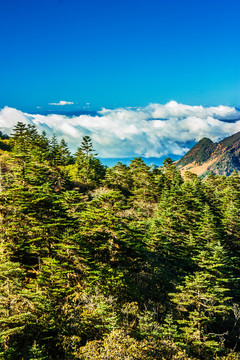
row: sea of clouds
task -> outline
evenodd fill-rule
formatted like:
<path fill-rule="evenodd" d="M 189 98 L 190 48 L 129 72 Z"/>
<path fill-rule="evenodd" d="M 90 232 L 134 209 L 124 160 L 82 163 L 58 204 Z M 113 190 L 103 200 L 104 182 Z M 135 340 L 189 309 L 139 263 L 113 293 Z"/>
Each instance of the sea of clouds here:
<path fill-rule="evenodd" d="M 40 132 L 44 130 L 50 138 L 54 133 L 59 140 L 63 137 L 67 142 L 70 149 L 74 152 L 81 142 L 83 136 L 87 135 L 91 136 L 95 149 L 102 158 L 134 157 L 138 156 L 147 157 L 161 157 L 170 154 L 182 156 L 189 150 L 189 145 L 198 141 L 205 136 L 215 141 L 240 131 L 240 111 L 233 107 L 220 105 L 215 107 L 191 106 L 177 103 L 173 100 L 165 104 L 150 104 L 145 107 L 108 109 L 104 108 L 95 115 L 70 116 L 55 114 L 46 115 L 34 114 L 29 114 L 13 108 L 5 107 L 0 111 L 0 130 L 4 133 L 10 134 L 13 128 L 19 121 L 28 124 L 34 124 Z"/>

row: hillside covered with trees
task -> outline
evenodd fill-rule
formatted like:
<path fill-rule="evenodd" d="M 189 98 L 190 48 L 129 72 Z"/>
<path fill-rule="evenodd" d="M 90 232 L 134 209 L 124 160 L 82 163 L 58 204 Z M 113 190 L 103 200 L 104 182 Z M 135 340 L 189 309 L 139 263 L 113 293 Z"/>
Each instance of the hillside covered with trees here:
<path fill-rule="evenodd" d="M 9 138 L 1 134 L 0 147 L 0 199 L 1 221 L 0 268 L 0 359 L 15 360 L 28 360 L 127 359 L 192 360 L 210 359 L 239 360 L 240 342 L 240 178 L 236 171 L 229 176 L 211 175 L 204 179 L 187 171 L 183 179 L 179 170 L 170 159 L 166 159 L 161 168 L 149 167 L 139 158 L 134 159 L 128 167 L 120 163 L 106 169 L 97 158 L 90 137 L 84 136 L 75 154 L 71 155 L 64 139 L 59 143 L 55 137 L 48 139 L 44 133 L 40 135 L 34 126 L 18 123 Z"/>

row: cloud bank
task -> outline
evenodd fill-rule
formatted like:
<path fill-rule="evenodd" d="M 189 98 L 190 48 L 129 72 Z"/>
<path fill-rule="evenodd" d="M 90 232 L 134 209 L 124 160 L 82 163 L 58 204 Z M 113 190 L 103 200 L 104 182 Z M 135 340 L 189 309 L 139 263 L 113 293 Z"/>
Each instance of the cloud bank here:
<path fill-rule="evenodd" d="M 70 149 L 74 152 L 81 142 L 83 136 L 87 135 L 91 136 L 94 146 L 100 157 L 110 158 L 119 157 L 134 157 L 138 156 L 149 157 L 160 157 L 172 154 L 180 156 L 184 155 L 189 149 L 189 144 L 199 141 L 202 137 L 207 137 L 215 141 L 217 141 L 236 132 L 240 131 L 240 111 L 232 107 L 222 105 L 215 107 L 192 106 L 180 104 L 174 101 L 164 104 L 150 104 L 145 107 L 131 108 L 103 109 L 95 116 L 87 115 L 71 116 L 52 114 L 46 116 L 38 114 L 27 114 L 13 108 L 6 107 L 0 111 L 0 129 L 5 133 L 10 134 L 13 127 L 18 121 L 28 124 L 34 124 L 40 132 L 45 130 L 49 137 L 56 133 L 58 139 L 64 138 L 68 142 Z"/>
<path fill-rule="evenodd" d="M 61 106 L 68 105 L 73 105 L 74 103 L 75 102 L 64 101 L 62 100 L 57 103 L 49 103 L 49 105 Z"/>

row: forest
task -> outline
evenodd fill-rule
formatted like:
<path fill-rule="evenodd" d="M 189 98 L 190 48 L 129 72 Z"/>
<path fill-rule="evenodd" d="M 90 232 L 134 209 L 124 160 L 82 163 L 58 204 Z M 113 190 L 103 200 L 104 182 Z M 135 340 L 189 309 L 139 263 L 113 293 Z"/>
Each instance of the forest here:
<path fill-rule="evenodd" d="M 18 123 L 13 129 L 10 138 L 0 133 L 0 218 L 1 224 L 0 265 L 0 359 L 13 360 L 96 360 L 138 359 L 143 360 L 157 359 L 166 360 L 235 360 L 240 359 L 240 177 L 236 171 L 229 176 L 211 175 L 203 178 L 186 171 L 183 178 L 179 170 L 170 158 L 166 159 L 161 167 L 147 166 L 141 158 L 134 158 L 129 166 L 119 163 L 112 167 L 105 167 L 97 157 L 91 138 L 87 135 L 80 139 L 77 151 L 72 155 L 65 140 L 58 141 L 55 135 L 50 140 L 45 133 L 39 134 L 35 126 Z"/>

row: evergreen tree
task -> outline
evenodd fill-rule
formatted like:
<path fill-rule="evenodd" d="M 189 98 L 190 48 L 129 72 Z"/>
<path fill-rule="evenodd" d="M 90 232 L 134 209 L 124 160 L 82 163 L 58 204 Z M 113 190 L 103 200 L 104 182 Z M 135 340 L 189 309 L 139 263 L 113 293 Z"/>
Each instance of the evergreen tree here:
<path fill-rule="evenodd" d="M 81 145 L 77 150 L 74 156 L 75 164 L 71 166 L 69 166 L 68 170 L 71 178 L 74 182 L 82 188 L 93 188 L 100 184 L 104 177 L 106 169 L 97 158 L 93 157 L 98 154 L 96 154 L 93 148 L 92 141 L 89 136 L 84 136 Z"/>
<path fill-rule="evenodd" d="M 0 305 L 0 342 L 1 350 L 0 354 L 7 357 L 12 352 L 16 354 L 15 351 L 19 349 L 13 348 L 13 344 L 20 338 L 20 343 L 25 341 L 23 339 L 24 329 L 35 319 L 36 313 L 36 308 L 34 302 L 35 295 L 28 290 L 24 285 L 25 275 L 24 271 L 21 269 L 20 264 L 11 260 L 11 255 L 8 244 L 1 237 L 0 252 L 0 296 L 1 300 Z"/>
<path fill-rule="evenodd" d="M 230 309 L 230 298 L 228 295 L 229 290 L 228 285 L 228 278 L 225 272 L 226 268 L 226 254 L 221 245 L 212 242 L 207 245 L 206 249 L 201 251 L 195 259 L 199 269 L 191 275 L 186 276 L 183 284 L 176 287 L 176 293 L 171 294 L 173 303 L 177 305 L 177 309 L 180 315 L 178 321 L 180 333 L 183 342 L 194 352 L 203 358 L 207 358 L 211 354 L 220 350 L 222 346 L 217 337 L 226 336 L 227 332 L 223 325 L 225 318 L 229 313 Z M 218 332 L 222 329 L 222 333 Z M 221 328 L 218 324 L 221 323 Z"/>
<path fill-rule="evenodd" d="M 60 143 L 61 160 L 62 165 L 66 165 L 65 166 L 71 163 L 72 161 L 72 157 L 70 152 L 68 148 L 68 146 L 65 140 L 63 138 Z"/>
<path fill-rule="evenodd" d="M 131 194 L 132 186 L 133 181 L 131 172 L 130 171 L 128 166 L 119 162 L 114 166 L 109 168 L 107 168 L 106 173 L 105 180 L 104 182 L 108 187 L 113 189 L 122 191 L 124 195 L 129 195 Z"/>
<path fill-rule="evenodd" d="M 145 164 L 141 158 L 134 158 L 136 159 L 132 160 L 129 166 L 129 170 L 131 174 L 133 183 L 132 190 L 133 195 L 135 199 L 139 198 L 139 199 L 147 201 L 151 200 L 155 200 L 157 192 L 156 185 L 154 182 L 153 173 L 151 172 L 149 167 Z"/>
<path fill-rule="evenodd" d="M 73 160 L 64 139 L 59 144 L 55 135 L 49 141 L 45 133 L 39 135 L 35 126 L 18 123 L 9 139 L 4 139 L 12 145 L 8 149 L 0 147 L 0 320 L 0 359 L 16 360 L 20 357 L 27 360 L 36 359 L 63 360 L 110 358 L 185 360 L 189 359 L 208 360 L 238 360 L 240 327 L 239 258 L 240 253 L 239 240 L 240 176 L 235 172 L 229 177 L 210 174 L 206 180 L 187 172 L 183 178 L 171 159 L 166 159 L 160 169 L 153 166 L 149 167 L 139 158 L 134 159 L 128 167 L 120 163 L 107 170 L 96 157 L 90 136 L 84 137 Z"/>
<path fill-rule="evenodd" d="M 80 151 L 87 157 L 85 158 L 89 158 L 91 156 L 96 156 L 97 154 L 93 148 L 92 139 L 88 136 L 84 136 L 80 146 L 78 149 L 79 153 Z"/>

